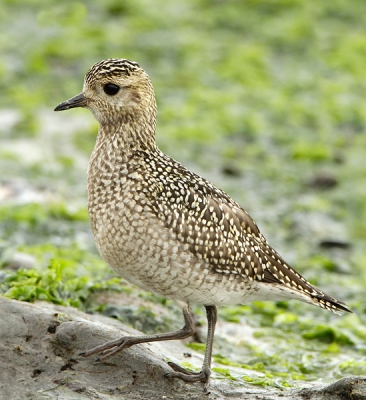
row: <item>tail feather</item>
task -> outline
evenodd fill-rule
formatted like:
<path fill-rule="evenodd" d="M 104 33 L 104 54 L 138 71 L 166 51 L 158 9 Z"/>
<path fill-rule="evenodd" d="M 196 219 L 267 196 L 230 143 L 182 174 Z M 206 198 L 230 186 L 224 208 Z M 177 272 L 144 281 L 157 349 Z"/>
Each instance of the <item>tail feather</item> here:
<path fill-rule="evenodd" d="M 352 312 L 345 303 L 329 295 L 320 289 L 312 285 L 300 274 L 289 265 L 277 254 L 271 254 L 267 263 L 267 267 L 264 272 L 263 282 L 276 285 L 283 285 L 294 291 L 306 296 L 304 299 L 308 298 L 310 304 L 316 305 L 322 308 L 333 312 L 339 315 L 343 312 Z"/>
<path fill-rule="evenodd" d="M 312 286 L 314 289 L 319 291 L 321 293 L 318 295 L 312 295 L 311 298 L 314 304 L 319 306 L 320 307 L 325 309 L 331 311 L 336 314 L 341 315 L 342 312 L 347 312 L 352 313 L 352 311 L 347 307 L 346 303 L 343 302 L 333 297 L 313 286 Z"/>

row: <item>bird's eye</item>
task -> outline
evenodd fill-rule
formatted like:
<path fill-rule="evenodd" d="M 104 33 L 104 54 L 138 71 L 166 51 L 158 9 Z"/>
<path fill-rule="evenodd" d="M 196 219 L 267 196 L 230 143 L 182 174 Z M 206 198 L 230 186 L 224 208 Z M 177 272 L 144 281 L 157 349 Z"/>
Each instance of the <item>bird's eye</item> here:
<path fill-rule="evenodd" d="M 103 89 L 106 94 L 112 96 L 118 93 L 120 87 L 114 84 L 110 83 L 103 85 Z"/>

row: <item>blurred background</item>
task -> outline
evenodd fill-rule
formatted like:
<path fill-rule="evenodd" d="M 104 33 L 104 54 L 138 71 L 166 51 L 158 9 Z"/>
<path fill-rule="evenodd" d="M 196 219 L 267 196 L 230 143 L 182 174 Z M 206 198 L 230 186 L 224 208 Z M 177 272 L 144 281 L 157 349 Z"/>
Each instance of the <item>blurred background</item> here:
<path fill-rule="evenodd" d="M 256 303 L 221 310 L 215 357 L 215 376 L 233 380 L 237 383 L 288 387 L 304 381 L 331 380 L 345 375 L 365 373 L 366 367 L 365 289 L 366 285 L 366 134 L 366 3 L 362 0 L 335 0 L 329 3 L 310 0 L 170 0 L 114 0 L 79 2 L 0 0 L 0 292 L 7 297 L 28 301 L 43 300 L 113 316 L 145 332 L 172 328 L 180 313 L 173 304 L 155 296 L 137 290 L 114 275 L 99 257 L 91 237 L 86 207 L 86 172 L 88 159 L 95 141 L 97 125 L 87 110 L 73 110 L 63 114 L 52 112 L 57 104 L 81 92 L 85 73 L 94 63 L 106 58 L 118 57 L 137 61 L 151 77 L 158 102 L 157 143 L 162 150 L 225 190 L 251 214 L 272 246 L 310 281 L 348 303 L 355 313 L 340 318 L 317 308 L 298 303 Z M 202 352 L 202 343 L 190 343 L 191 348 Z M 202 310 L 196 308 L 197 315 L 204 321 Z"/>

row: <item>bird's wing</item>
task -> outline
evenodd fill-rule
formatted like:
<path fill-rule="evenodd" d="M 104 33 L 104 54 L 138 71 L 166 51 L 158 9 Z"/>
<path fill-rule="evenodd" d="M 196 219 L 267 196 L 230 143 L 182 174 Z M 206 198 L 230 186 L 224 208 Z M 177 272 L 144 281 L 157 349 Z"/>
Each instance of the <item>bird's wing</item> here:
<path fill-rule="evenodd" d="M 238 275 L 246 279 L 260 281 L 264 283 L 283 285 L 290 289 L 306 294 L 322 307 L 332 310 L 342 309 L 349 311 L 342 303 L 312 285 L 288 264 L 283 259 L 268 243 L 249 214 L 224 192 L 207 181 L 176 163 L 176 168 L 170 170 L 168 174 L 164 173 L 158 185 L 160 189 L 156 193 L 152 202 L 154 212 L 167 228 L 174 232 L 178 240 L 189 245 L 189 250 L 199 258 L 206 262 L 217 273 Z"/>
<path fill-rule="evenodd" d="M 270 267 L 273 263 L 281 264 L 285 262 L 268 244 L 260 232 L 256 224 L 246 211 L 244 210 L 225 193 L 206 180 L 189 171 L 179 163 L 169 159 L 169 166 L 174 165 L 167 174 L 163 169 L 161 174 L 154 178 L 155 183 L 154 195 L 151 200 L 152 208 L 155 214 L 176 236 L 179 241 L 189 245 L 189 250 L 199 258 L 204 260 L 216 272 L 226 274 L 237 274 L 252 280 L 262 280 L 282 282 L 282 276 Z"/>

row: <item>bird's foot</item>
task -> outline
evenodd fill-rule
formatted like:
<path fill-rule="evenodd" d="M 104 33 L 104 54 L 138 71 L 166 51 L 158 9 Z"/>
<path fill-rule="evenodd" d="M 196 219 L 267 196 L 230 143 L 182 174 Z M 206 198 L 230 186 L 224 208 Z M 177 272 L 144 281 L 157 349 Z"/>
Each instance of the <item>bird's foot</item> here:
<path fill-rule="evenodd" d="M 125 336 L 113 341 L 108 342 L 94 348 L 85 352 L 80 353 L 78 354 L 84 357 L 88 357 L 96 353 L 100 353 L 100 357 L 96 360 L 102 362 L 110 357 L 136 344 L 141 342 L 141 337 Z"/>
<path fill-rule="evenodd" d="M 168 364 L 175 372 L 169 372 L 164 375 L 168 378 L 178 378 L 183 380 L 186 382 L 200 382 L 204 383 L 204 391 L 207 392 L 210 378 L 210 369 L 203 368 L 200 372 L 193 372 L 186 369 L 172 362 L 168 362 Z"/>

